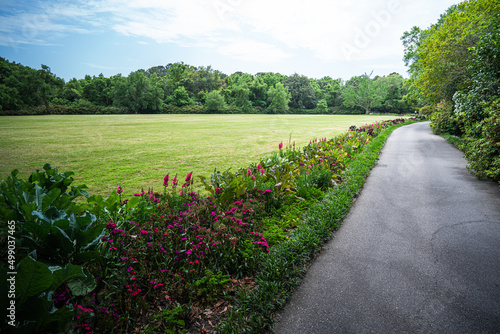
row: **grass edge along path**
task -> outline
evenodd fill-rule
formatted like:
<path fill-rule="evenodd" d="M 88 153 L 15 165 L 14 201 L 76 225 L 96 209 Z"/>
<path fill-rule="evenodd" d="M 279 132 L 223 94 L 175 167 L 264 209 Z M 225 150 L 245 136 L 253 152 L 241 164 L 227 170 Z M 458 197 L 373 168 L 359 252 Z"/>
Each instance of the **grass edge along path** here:
<path fill-rule="evenodd" d="M 272 248 L 261 267 L 261 270 L 256 278 L 256 287 L 250 291 L 242 291 L 237 298 L 237 306 L 229 312 L 226 319 L 218 327 L 217 333 L 260 333 L 271 328 L 276 312 L 282 309 L 293 292 L 296 286 L 300 284 L 309 266 L 326 242 L 333 237 L 333 232 L 338 229 L 353 204 L 355 198 L 360 192 L 371 170 L 375 165 L 387 139 L 394 130 L 409 123 L 392 126 L 384 130 L 370 143 L 363 150 L 350 164 L 346 172 L 344 182 L 329 190 L 321 201 L 313 205 L 305 214 L 303 223 L 297 228 L 289 239 Z"/>

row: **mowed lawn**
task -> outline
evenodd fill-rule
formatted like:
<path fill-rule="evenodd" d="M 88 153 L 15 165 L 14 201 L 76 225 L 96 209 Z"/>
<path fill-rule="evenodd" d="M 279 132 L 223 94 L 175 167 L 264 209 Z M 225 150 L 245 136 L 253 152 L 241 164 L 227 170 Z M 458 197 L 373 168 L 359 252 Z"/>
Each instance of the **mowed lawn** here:
<path fill-rule="evenodd" d="M 126 195 L 151 187 L 158 191 L 163 191 L 162 181 L 165 174 L 176 175 L 182 181 L 188 172 L 192 172 L 199 189 L 198 175 L 209 177 L 215 168 L 222 171 L 229 168 L 233 170 L 259 162 L 260 158 L 278 149 L 280 141 L 286 145 L 290 138 L 299 148 L 315 138 L 331 138 L 348 130 L 351 125 L 362 125 L 399 117 L 382 115 L 172 115 L 66 115 L 62 116 L 0 116 L 0 179 L 6 178 L 13 169 L 18 169 L 24 179 L 36 169 L 41 169 L 45 163 L 49 163 L 60 172 L 74 171 L 75 185 L 87 184 L 89 193 L 107 195 L 121 184 Z"/>

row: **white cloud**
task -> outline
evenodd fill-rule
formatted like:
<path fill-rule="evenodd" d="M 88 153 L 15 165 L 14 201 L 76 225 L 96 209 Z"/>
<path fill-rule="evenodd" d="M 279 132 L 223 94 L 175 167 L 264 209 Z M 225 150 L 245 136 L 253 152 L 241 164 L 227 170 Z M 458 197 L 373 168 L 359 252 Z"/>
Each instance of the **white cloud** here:
<path fill-rule="evenodd" d="M 236 40 L 226 44 L 218 48 L 219 53 L 224 56 L 246 61 L 251 61 L 265 63 L 279 61 L 292 56 L 284 52 L 280 49 L 270 44 L 249 40 Z"/>

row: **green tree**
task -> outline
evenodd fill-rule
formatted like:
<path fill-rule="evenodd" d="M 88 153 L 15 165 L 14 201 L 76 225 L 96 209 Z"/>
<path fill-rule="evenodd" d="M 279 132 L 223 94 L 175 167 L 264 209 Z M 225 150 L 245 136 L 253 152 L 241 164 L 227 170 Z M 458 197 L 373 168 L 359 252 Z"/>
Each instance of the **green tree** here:
<path fill-rule="evenodd" d="M 238 107 L 244 112 L 250 112 L 252 109 L 252 104 L 250 99 L 251 95 L 250 85 L 253 80 L 253 76 L 251 75 L 239 72 L 237 72 L 228 77 L 228 86 L 225 90 L 226 101 L 231 105 Z"/>
<path fill-rule="evenodd" d="M 344 105 L 348 107 L 359 107 L 365 110 L 366 115 L 376 106 L 380 106 L 383 100 L 385 93 L 384 85 L 376 83 L 376 80 L 372 80 L 369 75 L 365 74 L 361 76 L 351 78 L 346 84 L 342 93 L 344 100 Z"/>
<path fill-rule="evenodd" d="M 279 82 L 282 83 L 288 78 L 284 75 L 277 73 L 268 72 L 264 73 L 260 72 L 256 74 L 256 77 L 261 78 L 263 82 L 267 85 L 268 88 L 273 87 Z"/>
<path fill-rule="evenodd" d="M 206 94 L 205 105 L 206 111 L 214 113 L 223 111 L 226 106 L 226 104 L 224 98 L 221 93 L 217 90 L 215 90 Z"/>
<path fill-rule="evenodd" d="M 406 101 L 403 97 L 407 94 L 407 89 L 404 84 L 405 79 L 401 75 L 397 73 L 391 73 L 389 76 L 377 77 L 374 84 L 380 86 L 383 96 L 379 109 L 383 112 L 400 113 L 409 112 L 410 108 Z"/>
<path fill-rule="evenodd" d="M 250 91 L 250 100 L 253 106 L 263 108 L 267 107 L 267 98 L 268 86 L 264 81 L 262 77 L 257 76 L 251 81 L 249 85 Z"/>
<path fill-rule="evenodd" d="M 288 87 L 285 87 L 281 82 L 277 82 L 274 87 L 270 87 L 267 94 L 268 96 L 269 105 L 268 109 L 275 113 L 286 113 L 289 109 L 289 104 L 291 100 L 291 95 L 289 92 Z"/>
<path fill-rule="evenodd" d="M 188 93 L 185 88 L 185 87 L 181 86 L 174 90 L 173 94 L 168 97 L 167 102 L 169 104 L 181 107 L 182 106 L 190 105 L 194 104 L 194 102 L 190 97 Z"/>
<path fill-rule="evenodd" d="M 83 88 L 80 81 L 78 81 L 75 77 L 65 84 L 60 94 L 62 98 L 70 102 L 74 102 L 74 101 L 82 98 L 83 94 Z"/>
<path fill-rule="evenodd" d="M 318 101 L 317 108 L 321 113 L 325 113 L 328 112 L 328 105 L 326 100 L 324 99 L 322 99 Z"/>
<path fill-rule="evenodd" d="M 289 91 L 291 95 L 290 107 L 298 109 L 312 109 L 316 108 L 317 102 L 316 93 L 313 88 L 309 79 L 305 76 L 295 73 L 294 75 L 290 76 L 283 82 L 284 86 L 288 87 Z"/>
<path fill-rule="evenodd" d="M 109 106 L 113 104 L 113 84 L 111 78 L 106 78 L 102 73 L 98 76 L 92 76 L 86 75 L 84 79 L 80 81 L 82 88 L 82 97 L 91 102 L 97 105 L 105 106 Z"/>
<path fill-rule="evenodd" d="M 163 90 L 158 85 L 156 75 L 152 75 L 149 79 L 144 72 L 132 72 L 126 79 L 120 75 L 113 77 L 113 93 L 115 104 L 126 107 L 132 110 L 136 113 L 147 110 L 159 110 L 162 105 Z"/>
<path fill-rule="evenodd" d="M 464 63 L 469 56 L 469 49 L 477 43 L 480 35 L 487 30 L 494 15 L 500 11 L 500 3 L 496 0 L 477 0 L 475 1 L 465 1 L 456 6 L 452 6 L 448 10 L 435 25 L 420 33 L 420 37 L 414 36 L 415 42 L 406 43 L 405 57 L 414 61 L 413 70 L 416 77 L 415 84 L 426 98 L 435 104 L 444 99 L 450 102 L 454 94 L 467 76 L 466 67 Z M 403 37 L 413 35 L 407 32 Z"/>

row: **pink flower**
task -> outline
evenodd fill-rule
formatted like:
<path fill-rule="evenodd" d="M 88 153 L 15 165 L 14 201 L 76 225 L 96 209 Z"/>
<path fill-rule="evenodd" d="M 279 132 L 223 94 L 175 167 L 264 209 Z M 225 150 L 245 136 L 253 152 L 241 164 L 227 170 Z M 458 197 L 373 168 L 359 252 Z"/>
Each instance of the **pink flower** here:
<path fill-rule="evenodd" d="M 253 175 L 251 175 L 251 179 L 254 180 L 255 180 L 255 176 Z"/>
<path fill-rule="evenodd" d="M 262 167 L 259 163 L 257 166 L 257 170 L 260 170 Z"/>
<path fill-rule="evenodd" d="M 141 230 L 140 233 L 146 235 L 148 234 L 148 231 L 144 230 Z"/>
<path fill-rule="evenodd" d="M 280 151 L 283 147 L 283 145 L 282 141 L 279 145 L 279 149 Z"/>
<path fill-rule="evenodd" d="M 118 186 L 117 189 L 117 193 L 120 194 L 123 192 L 123 188 L 120 186 Z"/>
<path fill-rule="evenodd" d="M 115 229 L 116 228 L 116 224 L 112 222 L 108 222 L 106 225 L 107 228 L 111 230 Z"/>
<path fill-rule="evenodd" d="M 247 176 L 250 176 L 252 173 L 250 168 L 248 168 L 247 171 Z"/>
<path fill-rule="evenodd" d="M 265 169 L 264 168 L 260 169 L 261 176 L 262 175 L 265 173 Z"/>
<path fill-rule="evenodd" d="M 178 183 L 177 176 L 178 175 L 174 176 L 173 180 L 172 181 L 174 189 L 177 185 Z"/>
<path fill-rule="evenodd" d="M 168 187 L 169 178 L 169 174 L 167 174 L 164 178 L 163 185 L 164 187 Z"/>
<path fill-rule="evenodd" d="M 190 182 L 192 176 L 192 172 L 188 173 L 186 177 L 185 182 L 188 183 Z"/>

